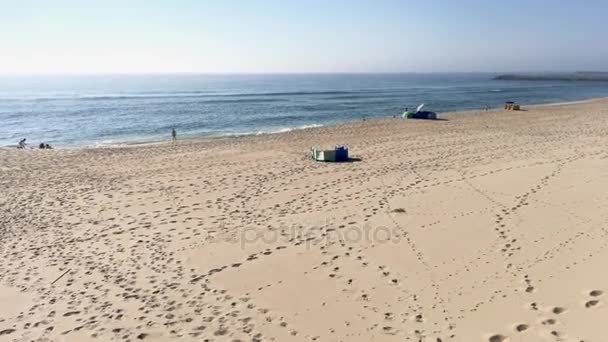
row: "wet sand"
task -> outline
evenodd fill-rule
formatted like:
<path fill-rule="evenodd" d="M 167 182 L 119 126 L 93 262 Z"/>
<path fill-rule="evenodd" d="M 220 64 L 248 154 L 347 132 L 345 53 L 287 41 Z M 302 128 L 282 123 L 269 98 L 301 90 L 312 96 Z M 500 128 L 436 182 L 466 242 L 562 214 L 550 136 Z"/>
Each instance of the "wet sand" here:
<path fill-rule="evenodd" d="M 605 270 L 608 250 L 608 98 L 582 103 L 532 107 L 520 112 L 474 112 L 442 115 L 446 121 L 376 120 L 262 136 L 195 140 L 117 148 L 38 150 L 0 149 L 0 301 L 0 341 L 50 340 L 69 341 L 163 341 L 167 340 L 252 341 L 603 341 L 608 334 L 608 274 Z M 346 143 L 357 160 L 342 164 L 316 163 L 309 159 L 310 146 L 326 147 Z"/>

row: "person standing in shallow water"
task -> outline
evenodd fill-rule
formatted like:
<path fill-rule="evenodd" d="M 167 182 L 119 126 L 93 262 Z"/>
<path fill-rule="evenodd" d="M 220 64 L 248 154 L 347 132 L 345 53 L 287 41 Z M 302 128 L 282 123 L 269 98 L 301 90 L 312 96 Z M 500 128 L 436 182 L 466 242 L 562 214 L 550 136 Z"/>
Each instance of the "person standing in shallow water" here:
<path fill-rule="evenodd" d="M 172 133 L 171 131 L 172 137 L 172 141 L 176 141 L 177 138 L 175 137 L 177 136 L 175 128 L 172 128 Z"/>

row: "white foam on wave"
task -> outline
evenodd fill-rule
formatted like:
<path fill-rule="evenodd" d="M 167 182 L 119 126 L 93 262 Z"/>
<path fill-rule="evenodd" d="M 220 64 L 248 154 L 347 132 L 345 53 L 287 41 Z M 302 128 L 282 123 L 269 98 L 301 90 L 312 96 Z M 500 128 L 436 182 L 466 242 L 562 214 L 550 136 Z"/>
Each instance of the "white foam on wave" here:
<path fill-rule="evenodd" d="M 300 130 L 304 129 L 321 127 L 324 125 L 318 124 L 310 124 L 308 125 L 304 125 L 293 127 L 287 127 L 269 130 L 261 131 L 256 132 L 256 135 L 267 134 L 275 134 L 284 133 L 296 130 Z"/>
<path fill-rule="evenodd" d="M 244 136 L 272 134 L 288 133 L 292 131 L 313 128 L 322 127 L 325 125 L 319 124 L 310 124 L 291 127 L 287 127 L 263 130 L 252 132 L 220 132 L 213 134 L 199 134 L 193 133 L 181 135 L 183 140 L 212 138 L 239 137 Z M 106 140 L 86 144 L 78 146 L 83 148 L 108 148 L 129 147 L 137 145 L 146 145 L 169 142 L 169 138 L 162 136 L 155 135 L 151 136 L 131 137 L 130 139 L 120 140 Z"/>

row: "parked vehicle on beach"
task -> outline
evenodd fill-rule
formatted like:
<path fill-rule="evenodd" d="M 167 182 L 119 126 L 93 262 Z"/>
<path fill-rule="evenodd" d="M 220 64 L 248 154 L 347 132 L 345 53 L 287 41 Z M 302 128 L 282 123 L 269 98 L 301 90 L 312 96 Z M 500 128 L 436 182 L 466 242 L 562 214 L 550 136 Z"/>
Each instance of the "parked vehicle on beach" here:
<path fill-rule="evenodd" d="M 426 105 L 422 104 L 417 107 L 415 112 L 411 112 L 406 109 L 402 116 L 405 120 L 405 118 L 410 119 L 424 119 L 433 120 L 437 119 L 437 115 L 435 112 L 429 111 L 423 111 L 422 109 Z"/>

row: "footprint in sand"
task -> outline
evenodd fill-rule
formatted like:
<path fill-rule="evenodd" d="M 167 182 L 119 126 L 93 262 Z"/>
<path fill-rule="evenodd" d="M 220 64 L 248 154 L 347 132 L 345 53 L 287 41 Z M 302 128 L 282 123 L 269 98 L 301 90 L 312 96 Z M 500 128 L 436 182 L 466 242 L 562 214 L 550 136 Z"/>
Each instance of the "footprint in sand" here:
<path fill-rule="evenodd" d="M 586 308 L 590 308 L 594 307 L 599 304 L 599 301 L 597 300 L 592 300 L 587 302 L 586 301 L 585 306 Z"/>
<path fill-rule="evenodd" d="M 0 330 L 0 335 L 7 335 L 12 333 L 16 331 L 15 329 L 6 329 L 1 331 Z"/>
<path fill-rule="evenodd" d="M 515 331 L 519 332 L 523 332 L 529 329 L 529 325 L 525 324 L 519 324 L 515 326 Z"/>
<path fill-rule="evenodd" d="M 603 295 L 603 291 L 599 290 L 594 290 L 589 293 L 589 295 L 592 297 L 599 297 Z"/>
<path fill-rule="evenodd" d="M 557 315 L 561 314 L 567 311 L 566 310 L 566 309 L 562 307 L 556 307 L 552 309 L 552 312 Z"/>
<path fill-rule="evenodd" d="M 491 336 L 488 340 L 488 342 L 504 342 L 508 341 L 508 337 L 507 337 L 503 335 L 502 335 L 499 334 Z"/>
<path fill-rule="evenodd" d="M 67 317 L 75 315 L 80 314 L 80 311 L 70 311 L 72 312 L 68 312 L 63 315 L 65 317 Z"/>
<path fill-rule="evenodd" d="M 383 333 L 389 335 L 395 335 L 399 332 L 397 330 L 390 326 L 384 326 L 382 329 Z"/>
<path fill-rule="evenodd" d="M 546 325 L 553 325 L 557 323 L 558 322 L 554 319 L 547 319 L 541 322 L 543 323 L 541 324 Z"/>

